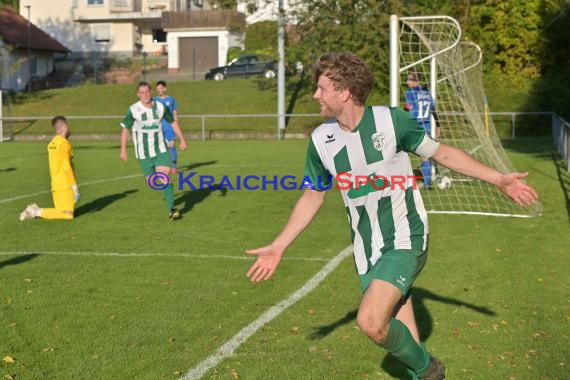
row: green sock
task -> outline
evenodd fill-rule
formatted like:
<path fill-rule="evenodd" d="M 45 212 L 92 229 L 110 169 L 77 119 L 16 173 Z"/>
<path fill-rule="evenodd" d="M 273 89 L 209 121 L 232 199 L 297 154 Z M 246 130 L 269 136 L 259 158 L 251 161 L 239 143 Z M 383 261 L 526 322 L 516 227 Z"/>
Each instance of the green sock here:
<path fill-rule="evenodd" d="M 170 212 L 174 206 L 174 189 L 172 183 L 169 183 L 168 186 L 163 189 L 163 193 L 164 199 L 165 199 L 167 204 L 168 210 Z"/>
<path fill-rule="evenodd" d="M 389 325 L 388 335 L 384 344 L 379 344 L 379 346 L 383 347 L 395 357 L 418 374 L 424 374 L 428 369 L 430 362 L 430 355 L 422 346 L 418 345 L 405 325 L 400 321 L 394 318 L 392 318 Z"/>

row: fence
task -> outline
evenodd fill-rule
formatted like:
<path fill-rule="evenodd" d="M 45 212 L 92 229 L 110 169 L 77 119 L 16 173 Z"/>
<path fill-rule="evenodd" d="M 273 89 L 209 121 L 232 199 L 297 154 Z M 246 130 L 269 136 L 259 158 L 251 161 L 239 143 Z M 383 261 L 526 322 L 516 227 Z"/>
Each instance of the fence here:
<path fill-rule="evenodd" d="M 184 127 L 184 131 L 192 137 L 204 141 L 214 139 L 277 139 L 306 138 L 315 126 L 322 122 L 319 114 L 285 114 L 287 129 L 281 131 L 277 127 L 278 114 L 235 114 L 233 115 L 180 115 L 181 122 Z M 550 112 L 491 112 L 495 125 L 500 124 L 500 117 L 506 117 L 510 124 L 510 136 L 500 136 L 513 138 L 517 137 L 517 121 L 522 117 L 548 117 L 552 127 L 552 134 L 558 151 L 570 172 L 570 124 L 557 114 Z M 3 117 L 0 107 L 0 142 L 11 140 L 25 136 L 51 135 L 52 131 L 49 125 L 50 117 Z M 73 131 L 77 135 L 84 135 L 88 139 L 105 139 L 118 134 L 118 126 L 124 115 L 108 115 L 104 116 L 69 116 L 68 119 L 74 121 Z M 4 122 L 10 125 L 7 138 L 4 138 L 5 131 Z M 276 127 L 267 127 L 271 125 Z"/>
<path fill-rule="evenodd" d="M 552 115 L 553 122 L 553 126 L 552 131 L 556 147 L 559 154 L 563 159 L 567 169 L 570 173 L 570 123 L 565 120 L 561 117 L 555 114 Z"/>

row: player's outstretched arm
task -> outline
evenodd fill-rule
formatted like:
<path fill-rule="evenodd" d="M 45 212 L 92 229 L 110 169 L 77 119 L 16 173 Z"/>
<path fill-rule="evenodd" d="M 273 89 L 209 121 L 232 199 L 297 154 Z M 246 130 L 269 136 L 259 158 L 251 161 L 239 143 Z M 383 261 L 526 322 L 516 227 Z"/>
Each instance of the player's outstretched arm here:
<path fill-rule="evenodd" d="M 258 282 L 270 279 L 277 268 L 286 249 L 304 229 L 308 226 L 319 210 L 324 200 L 325 195 L 325 191 L 320 192 L 315 190 L 307 189 L 298 200 L 292 211 L 288 221 L 284 228 L 281 232 L 270 245 L 255 249 L 246 250 L 246 253 L 259 256 L 247 273 L 247 277 L 253 282 Z"/>
<path fill-rule="evenodd" d="M 437 152 L 432 158 L 440 164 L 453 170 L 465 175 L 483 180 L 496 186 L 507 195 L 515 202 L 520 205 L 529 205 L 538 199 L 538 193 L 531 187 L 521 181 L 528 176 L 528 173 L 511 173 L 503 174 L 481 163 L 462 150 L 443 144 L 441 144 Z"/>
<path fill-rule="evenodd" d="M 127 148 L 126 150 L 128 139 L 128 130 L 124 127 L 121 132 L 121 139 L 120 156 L 121 160 L 126 161 L 128 157 L 127 152 Z"/>

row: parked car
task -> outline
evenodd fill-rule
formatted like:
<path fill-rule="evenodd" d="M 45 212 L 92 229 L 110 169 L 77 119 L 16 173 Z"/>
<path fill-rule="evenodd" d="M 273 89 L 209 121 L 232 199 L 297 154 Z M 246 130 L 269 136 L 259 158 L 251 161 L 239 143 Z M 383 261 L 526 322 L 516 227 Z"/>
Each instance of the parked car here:
<path fill-rule="evenodd" d="M 212 68 L 207 71 L 204 79 L 223 80 L 229 77 L 246 77 L 254 75 L 262 75 L 266 78 L 271 79 L 276 77 L 277 63 L 275 60 L 270 60 L 262 56 L 250 54 L 241 56 L 233 60 L 226 66 Z"/>

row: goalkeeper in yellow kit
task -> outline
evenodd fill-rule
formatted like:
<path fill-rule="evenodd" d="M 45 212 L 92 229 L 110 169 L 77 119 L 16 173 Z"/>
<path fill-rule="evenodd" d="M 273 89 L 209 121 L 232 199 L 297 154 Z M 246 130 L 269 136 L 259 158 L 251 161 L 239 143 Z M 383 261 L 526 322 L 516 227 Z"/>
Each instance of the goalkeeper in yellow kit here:
<path fill-rule="evenodd" d="M 57 116 L 52 119 L 52 126 L 54 127 L 56 135 L 48 145 L 49 168 L 50 170 L 52 195 L 55 208 L 41 208 L 36 204 L 30 204 L 26 208 L 20 215 L 20 220 L 32 219 L 38 217 L 45 219 L 61 219 L 72 220 L 73 216 L 75 205 L 79 200 L 80 196 L 74 172 L 73 161 L 73 151 L 68 138 L 70 134 L 70 128 L 65 117 L 61 116 Z"/>

